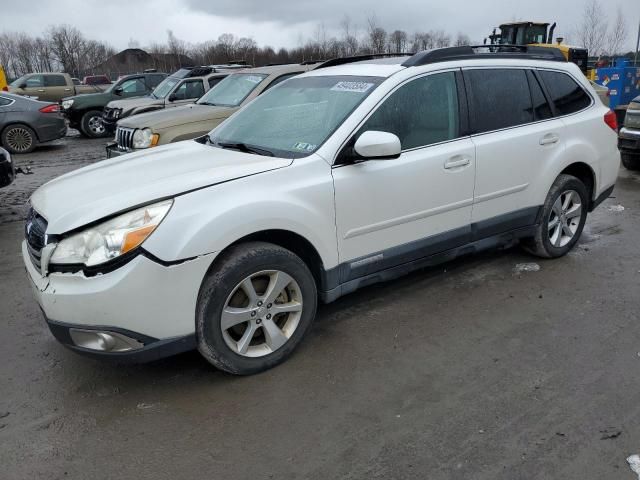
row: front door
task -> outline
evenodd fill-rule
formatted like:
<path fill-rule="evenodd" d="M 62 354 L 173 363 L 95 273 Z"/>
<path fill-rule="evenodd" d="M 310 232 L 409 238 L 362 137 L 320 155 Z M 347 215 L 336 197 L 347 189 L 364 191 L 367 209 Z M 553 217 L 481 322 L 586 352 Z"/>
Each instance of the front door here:
<path fill-rule="evenodd" d="M 398 88 L 385 99 L 353 137 L 370 130 L 394 133 L 401 139 L 402 153 L 398 159 L 374 160 L 335 166 L 332 170 L 334 180 L 338 242 L 341 262 L 341 283 L 381 270 L 419 259 L 466 243 L 470 237 L 470 223 L 474 184 L 475 154 L 473 142 L 461 132 L 456 73 L 451 71 L 421 77 L 409 81 Z"/>

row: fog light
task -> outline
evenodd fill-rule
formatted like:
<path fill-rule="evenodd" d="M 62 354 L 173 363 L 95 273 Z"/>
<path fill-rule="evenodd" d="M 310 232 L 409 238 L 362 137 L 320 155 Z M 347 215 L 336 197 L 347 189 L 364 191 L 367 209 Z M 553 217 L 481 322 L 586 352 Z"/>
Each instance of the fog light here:
<path fill-rule="evenodd" d="M 75 345 L 80 347 L 98 351 L 117 353 L 118 352 L 125 352 L 142 348 L 144 345 L 139 341 L 119 333 L 106 331 L 89 330 L 77 329 L 73 328 L 69 330 L 70 336 Z"/>

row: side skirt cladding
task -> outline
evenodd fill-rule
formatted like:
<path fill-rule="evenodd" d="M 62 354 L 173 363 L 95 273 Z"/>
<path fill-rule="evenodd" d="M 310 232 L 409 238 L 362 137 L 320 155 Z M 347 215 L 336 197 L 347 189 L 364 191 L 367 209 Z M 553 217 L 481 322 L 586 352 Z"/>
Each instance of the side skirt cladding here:
<path fill-rule="evenodd" d="M 542 206 L 527 208 L 473 224 L 469 226 L 442 233 L 375 253 L 343 263 L 332 269 L 323 272 L 322 287 L 319 293 L 322 301 L 328 304 L 340 297 L 366 286 L 395 279 L 416 270 L 441 264 L 462 256 L 477 253 L 485 250 L 510 246 L 523 238 L 533 236 L 540 219 Z"/>

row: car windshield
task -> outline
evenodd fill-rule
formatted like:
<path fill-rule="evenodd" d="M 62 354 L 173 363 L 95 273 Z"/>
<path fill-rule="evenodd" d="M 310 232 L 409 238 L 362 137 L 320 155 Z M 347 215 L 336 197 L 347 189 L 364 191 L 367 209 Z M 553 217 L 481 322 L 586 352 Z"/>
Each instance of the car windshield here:
<path fill-rule="evenodd" d="M 236 74 L 230 75 L 221 81 L 198 100 L 198 104 L 218 106 L 233 107 L 240 105 L 247 97 L 267 76 L 266 74 L 246 73 L 248 74 Z"/>
<path fill-rule="evenodd" d="M 222 124 L 209 135 L 210 142 L 222 148 L 231 148 L 258 154 L 268 154 L 288 158 L 299 158 L 313 153 L 342 123 L 349 114 L 384 80 L 379 77 L 331 76 L 294 77 L 268 91 Z"/>
<path fill-rule="evenodd" d="M 26 79 L 28 76 L 29 75 L 25 75 L 21 77 L 20 77 L 9 84 L 12 85 L 10 86 L 17 87 L 25 82 L 26 84 Z"/>
<path fill-rule="evenodd" d="M 154 89 L 151 95 L 156 98 L 161 99 L 166 97 L 170 93 L 173 88 L 180 80 L 172 77 L 167 77 Z"/>

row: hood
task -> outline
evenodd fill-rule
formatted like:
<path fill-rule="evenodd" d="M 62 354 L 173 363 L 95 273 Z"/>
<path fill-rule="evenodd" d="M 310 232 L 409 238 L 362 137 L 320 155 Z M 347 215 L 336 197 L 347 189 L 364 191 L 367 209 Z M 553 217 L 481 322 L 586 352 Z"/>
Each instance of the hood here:
<path fill-rule="evenodd" d="M 135 97 L 126 99 L 114 100 L 108 103 L 108 108 L 118 108 L 127 111 L 135 108 L 154 105 L 163 105 L 163 99 L 157 99 L 150 96 L 145 96 L 143 97 Z"/>
<path fill-rule="evenodd" d="M 132 128 L 151 128 L 154 132 L 184 124 L 221 119 L 225 119 L 238 109 L 237 108 L 212 106 L 195 104 L 191 104 L 182 106 L 135 115 L 122 120 L 117 125 Z"/>
<path fill-rule="evenodd" d="M 231 180 L 288 166 L 292 160 L 250 154 L 218 148 L 192 141 L 186 141 L 168 145 L 99 162 L 84 168 L 70 172 L 43 185 L 31 196 L 31 206 L 48 221 L 47 234 L 62 234 L 113 214 L 126 211 L 141 205 Z"/>
<path fill-rule="evenodd" d="M 73 102 L 81 101 L 84 103 L 90 103 L 96 101 L 100 101 L 104 102 L 105 98 L 109 97 L 109 94 L 102 92 L 96 92 L 94 93 L 87 93 L 63 98 L 62 101 L 71 99 L 75 101 Z"/>

